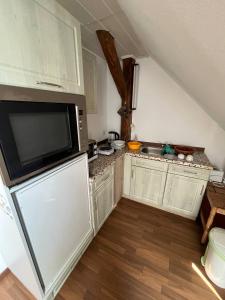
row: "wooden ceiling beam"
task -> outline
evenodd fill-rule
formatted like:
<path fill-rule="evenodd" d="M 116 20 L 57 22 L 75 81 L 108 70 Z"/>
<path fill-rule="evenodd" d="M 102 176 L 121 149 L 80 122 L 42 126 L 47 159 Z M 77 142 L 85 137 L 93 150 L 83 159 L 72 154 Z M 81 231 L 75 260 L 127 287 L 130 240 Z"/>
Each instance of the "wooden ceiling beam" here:
<path fill-rule="evenodd" d="M 115 45 L 114 39 L 110 32 L 103 30 L 97 30 L 96 32 L 110 71 L 122 100 L 122 105 L 118 112 L 121 116 L 121 139 L 127 141 L 131 139 L 132 110 L 132 101 L 133 83 L 133 79 L 135 60 L 130 57 L 123 60 L 123 71 L 120 63 Z"/>
<path fill-rule="evenodd" d="M 124 79 L 123 72 L 120 63 L 115 45 L 114 39 L 110 32 L 103 30 L 98 30 L 96 31 L 98 39 L 100 43 L 105 57 L 110 71 L 116 85 L 118 92 L 123 100 L 126 96 L 126 83 Z"/>

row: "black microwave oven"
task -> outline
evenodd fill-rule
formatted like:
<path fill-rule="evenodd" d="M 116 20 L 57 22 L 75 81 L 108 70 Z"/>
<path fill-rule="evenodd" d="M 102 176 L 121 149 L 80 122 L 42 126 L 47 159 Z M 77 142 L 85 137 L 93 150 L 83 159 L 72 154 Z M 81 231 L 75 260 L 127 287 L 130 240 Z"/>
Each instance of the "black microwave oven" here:
<path fill-rule="evenodd" d="M 82 153 L 86 152 L 88 148 L 85 96 L 66 93 L 0 85 L 0 163 L 1 173 L 5 183 L 9 187 L 17 184 L 51 168 Z"/>

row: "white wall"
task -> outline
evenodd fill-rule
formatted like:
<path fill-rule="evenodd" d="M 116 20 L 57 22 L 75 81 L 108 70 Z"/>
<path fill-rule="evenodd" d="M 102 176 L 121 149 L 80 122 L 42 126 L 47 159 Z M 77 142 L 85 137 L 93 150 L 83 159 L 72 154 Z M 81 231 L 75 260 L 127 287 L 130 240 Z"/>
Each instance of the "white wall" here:
<path fill-rule="evenodd" d="M 112 130 L 118 132 L 120 135 L 120 130 L 121 118 L 119 114 L 117 112 L 121 106 L 121 98 L 116 87 L 111 74 L 107 66 L 107 125 L 108 131 Z"/>
<path fill-rule="evenodd" d="M 138 107 L 133 116 L 133 121 L 134 127 L 132 131 L 132 136 L 137 135 L 139 140 L 166 143 L 164 142 L 198 146 L 206 147 L 206 153 L 212 163 L 221 168 L 225 168 L 225 131 L 219 127 L 217 123 L 198 105 L 196 101 L 192 98 L 151 58 L 144 58 L 137 61 L 140 65 L 140 75 L 138 97 Z"/>
<path fill-rule="evenodd" d="M 0 253 L 0 275 L 6 268 L 6 264 L 2 256 L 1 255 Z"/>
<path fill-rule="evenodd" d="M 206 148 L 205 152 L 212 163 L 219 168 L 225 168 L 225 132 L 197 103 L 190 95 L 186 93 L 182 87 L 174 80 L 151 58 L 144 58 L 136 61 L 140 64 L 140 75 L 138 95 L 138 108 L 133 114 L 133 121 L 134 127 L 132 131 L 132 136 L 137 135 L 139 140 L 166 143 L 164 142 L 197 146 Z M 97 87 L 98 91 L 97 102 L 97 114 L 88 115 L 88 128 L 89 138 L 93 138 L 99 141 L 106 138 L 109 130 L 114 130 L 120 132 L 120 116 L 116 113 L 121 104 L 121 100 L 105 60 L 97 56 Z"/>
<path fill-rule="evenodd" d="M 121 103 L 120 97 L 116 88 L 113 80 L 108 68 L 106 61 L 98 56 L 96 56 L 96 60 L 97 66 L 96 65 L 97 81 L 97 114 L 87 114 L 88 128 L 88 137 L 91 139 L 95 139 L 98 141 L 102 140 L 108 137 L 108 130 L 114 130 L 120 132 L 120 117 L 117 113 Z"/>

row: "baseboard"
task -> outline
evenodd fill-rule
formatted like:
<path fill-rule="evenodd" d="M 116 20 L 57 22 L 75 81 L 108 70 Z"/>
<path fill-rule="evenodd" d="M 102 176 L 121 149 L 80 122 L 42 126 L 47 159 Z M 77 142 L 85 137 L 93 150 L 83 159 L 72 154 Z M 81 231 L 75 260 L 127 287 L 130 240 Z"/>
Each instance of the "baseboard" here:
<path fill-rule="evenodd" d="M 5 276 L 9 274 L 10 271 L 7 267 L 0 275 L 0 280 L 2 280 Z"/>

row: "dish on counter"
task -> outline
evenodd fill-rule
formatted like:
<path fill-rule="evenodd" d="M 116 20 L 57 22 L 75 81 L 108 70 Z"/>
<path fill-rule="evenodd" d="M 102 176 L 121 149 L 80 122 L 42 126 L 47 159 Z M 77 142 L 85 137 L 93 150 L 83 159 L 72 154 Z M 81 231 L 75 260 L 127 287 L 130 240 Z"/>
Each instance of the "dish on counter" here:
<path fill-rule="evenodd" d="M 134 150 L 135 151 L 140 150 L 142 144 L 139 142 L 135 141 L 131 141 L 127 143 L 128 147 L 130 150 Z"/>
<path fill-rule="evenodd" d="M 125 147 L 125 141 L 121 140 L 114 140 L 111 144 L 112 148 L 113 148 L 117 150 L 119 150 Z"/>

